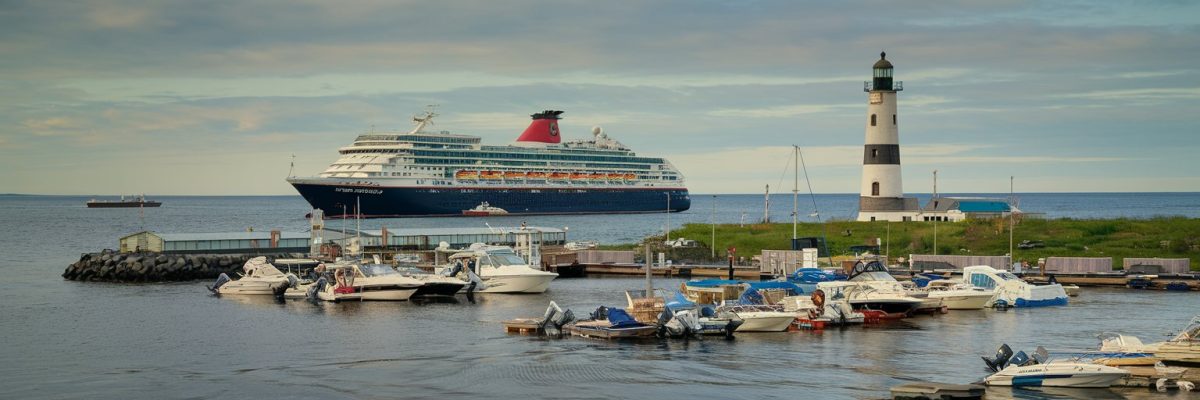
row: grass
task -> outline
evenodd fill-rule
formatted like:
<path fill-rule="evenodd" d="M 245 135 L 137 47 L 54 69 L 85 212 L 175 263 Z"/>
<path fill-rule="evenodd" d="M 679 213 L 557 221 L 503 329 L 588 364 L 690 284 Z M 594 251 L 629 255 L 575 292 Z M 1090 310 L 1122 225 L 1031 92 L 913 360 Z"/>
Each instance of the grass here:
<path fill-rule="evenodd" d="M 1108 219 L 1090 220 L 1068 219 L 1029 219 L 1018 221 L 1013 232 L 1014 259 L 1035 262 L 1038 258 L 1054 256 L 1085 257 L 1113 257 L 1114 267 L 1120 267 L 1125 257 L 1190 258 L 1193 271 L 1200 269 L 1200 218 L 1160 217 L 1149 219 Z M 853 255 L 849 251 L 850 246 L 868 244 L 869 239 L 878 238 L 882 240 L 881 248 L 893 257 L 934 253 L 934 222 L 883 222 L 831 221 L 824 224 L 802 223 L 797 226 L 798 237 L 825 236 L 831 255 Z M 937 222 L 936 254 L 973 255 L 1003 255 L 1009 252 L 1008 219 Z M 723 259 L 725 247 L 737 247 L 737 256 L 759 255 L 762 249 L 789 249 L 793 226 L 789 223 L 769 224 L 725 224 L 716 226 L 716 242 L 718 257 Z M 688 224 L 670 233 L 672 238 L 683 237 L 701 242 L 706 249 L 711 247 L 712 226 L 707 224 Z M 1046 247 L 1019 250 L 1015 245 L 1024 240 L 1041 241 Z M 625 245 L 612 248 L 631 248 L 635 245 Z M 707 255 L 708 251 L 691 253 Z"/>

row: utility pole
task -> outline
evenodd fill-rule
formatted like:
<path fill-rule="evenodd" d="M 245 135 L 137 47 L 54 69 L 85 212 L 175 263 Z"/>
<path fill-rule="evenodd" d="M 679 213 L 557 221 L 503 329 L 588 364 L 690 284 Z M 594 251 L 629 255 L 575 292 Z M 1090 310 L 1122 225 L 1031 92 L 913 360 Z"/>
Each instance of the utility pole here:
<path fill-rule="evenodd" d="M 770 202 L 769 197 L 769 184 L 767 184 L 765 189 L 764 206 L 764 215 L 762 223 L 770 223 L 769 214 L 769 206 Z"/>
<path fill-rule="evenodd" d="M 666 212 L 666 231 L 665 235 L 667 242 L 670 242 L 670 228 L 671 224 L 670 219 L 670 214 L 671 210 L 670 205 L 670 198 L 671 196 L 669 190 L 666 194 L 667 199 L 666 200 L 667 205 Z"/>
<path fill-rule="evenodd" d="M 711 257 L 715 260 L 715 250 L 716 246 L 715 237 L 715 209 L 717 195 L 712 195 L 712 211 L 710 217 L 711 224 L 712 228 L 712 235 L 710 245 L 712 253 Z"/>
<path fill-rule="evenodd" d="M 933 223 L 934 230 L 933 251 L 933 255 L 937 255 L 937 224 L 940 216 L 936 215 L 937 210 L 935 206 L 935 214 Z M 933 197 L 936 201 L 938 195 L 937 194 L 937 170 L 933 170 Z"/>
<path fill-rule="evenodd" d="M 794 176 L 793 199 L 793 205 L 792 216 L 793 221 L 792 250 L 799 250 L 797 244 L 798 234 L 797 236 L 798 214 L 798 183 L 799 165 L 798 158 L 799 150 L 797 145 L 793 145 L 794 155 Z"/>
<path fill-rule="evenodd" d="M 1011 267 L 1015 261 L 1015 257 L 1013 245 L 1014 231 L 1014 221 L 1013 210 L 1014 192 L 1013 188 L 1014 177 L 1010 175 L 1010 195 L 1008 204 L 1009 208 L 1008 212 L 1009 214 L 1009 255 L 1010 259 L 1009 266 Z"/>

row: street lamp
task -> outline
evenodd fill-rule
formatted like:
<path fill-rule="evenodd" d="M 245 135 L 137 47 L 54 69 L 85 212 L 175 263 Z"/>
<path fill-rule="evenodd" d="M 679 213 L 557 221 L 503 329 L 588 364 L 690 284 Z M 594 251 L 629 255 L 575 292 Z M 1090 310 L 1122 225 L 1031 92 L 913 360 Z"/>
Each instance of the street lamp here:
<path fill-rule="evenodd" d="M 671 224 L 670 219 L 670 214 L 671 210 L 670 205 L 670 200 L 671 194 L 669 190 L 665 193 L 666 197 L 666 205 L 667 203 L 666 212 L 666 241 L 670 243 L 670 228 Z"/>

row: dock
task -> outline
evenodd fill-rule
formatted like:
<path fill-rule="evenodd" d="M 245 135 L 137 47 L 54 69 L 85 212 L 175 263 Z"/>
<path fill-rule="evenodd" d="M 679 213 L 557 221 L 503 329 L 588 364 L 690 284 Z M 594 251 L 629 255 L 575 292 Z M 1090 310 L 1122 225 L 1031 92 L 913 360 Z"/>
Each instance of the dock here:
<path fill-rule="evenodd" d="M 714 265 L 675 265 L 667 267 L 656 267 L 651 270 L 652 275 L 664 277 L 704 277 L 723 278 L 728 277 L 728 266 Z M 614 263 L 606 263 L 604 264 L 579 264 L 588 275 L 620 275 L 645 276 L 645 266 L 640 264 Z M 760 279 L 760 272 L 758 268 L 754 267 L 734 266 L 734 279 L 756 281 Z M 552 271 L 557 268 L 571 267 L 571 265 L 559 265 L 550 267 Z"/>

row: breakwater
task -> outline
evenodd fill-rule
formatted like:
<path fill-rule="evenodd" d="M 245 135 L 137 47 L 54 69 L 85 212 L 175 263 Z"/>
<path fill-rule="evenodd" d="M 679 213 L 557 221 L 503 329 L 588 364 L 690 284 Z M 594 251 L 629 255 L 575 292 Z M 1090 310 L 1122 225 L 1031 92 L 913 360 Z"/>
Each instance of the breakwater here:
<path fill-rule="evenodd" d="M 63 278 L 76 281 L 111 282 L 152 282 L 185 281 L 201 279 L 214 279 L 222 273 L 232 274 L 240 270 L 244 263 L 251 258 L 265 255 L 269 259 L 298 257 L 303 255 L 290 253 L 268 254 L 173 254 L 151 253 L 118 253 L 109 249 L 98 253 L 83 253 L 79 260 L 69 265 L 62 274 Z"/>

